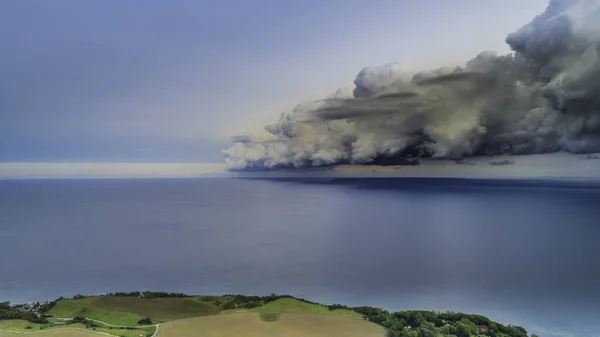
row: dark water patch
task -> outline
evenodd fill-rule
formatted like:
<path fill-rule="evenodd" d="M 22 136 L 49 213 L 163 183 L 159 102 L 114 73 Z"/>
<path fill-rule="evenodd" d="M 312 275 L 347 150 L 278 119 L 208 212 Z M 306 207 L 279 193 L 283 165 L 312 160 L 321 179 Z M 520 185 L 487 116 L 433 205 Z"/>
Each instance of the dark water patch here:
<path fill-rule="evenodd" d="M 437 188 L 446 186 L 455 187 L 489 187 L 508 188 L 512 187 L 523 188 L 560 188 L 571 189 L 600 190 L 600 180 L 596 179 L 504 179 L 483 179 L 461 178 L 406 178 L 392 177 L 348 178 L 286 178 L 282 177 L 272 178 L 235 178 L 238 179 L 295 183 L 302 184 L 343 185 L 365 188 L 398 190 L 405 189 Z M 490 189 L 485 192 L 493 192 Z"/>

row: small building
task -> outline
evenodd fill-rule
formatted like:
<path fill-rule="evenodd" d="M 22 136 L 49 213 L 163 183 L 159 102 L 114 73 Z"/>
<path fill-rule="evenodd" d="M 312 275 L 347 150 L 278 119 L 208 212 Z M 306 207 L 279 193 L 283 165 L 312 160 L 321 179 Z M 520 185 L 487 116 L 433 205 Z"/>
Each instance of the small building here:
<path fill-rule="evenodd" d="M 486 325 L 479 325 L 477 328 L 478 332 L 481 333 L 486 333 L 490 330 L 489 329 Z"/>

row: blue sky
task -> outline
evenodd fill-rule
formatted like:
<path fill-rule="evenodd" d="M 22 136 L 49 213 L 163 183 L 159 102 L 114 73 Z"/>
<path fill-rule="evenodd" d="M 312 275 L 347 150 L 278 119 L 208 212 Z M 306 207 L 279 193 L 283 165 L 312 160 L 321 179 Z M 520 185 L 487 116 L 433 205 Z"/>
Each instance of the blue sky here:
<path fill-rule="evenodd" d="M 0 161 L 92 161 L 219 162 L 230 136 L 252 132 L 275 120 L 280 112 L 294 107 L 297 103 L 331 94 L 338 88 L 350 85 L 361 68 L 399 61 L 416 69 L 459 64 L 483 50 L 508 51 L 503 38 L 544 10 L 547 0 L 455 0 L 379 0 L 375 1 L 341 0 L 221 0 L 217 1 L 149 0 L 53 0 L 0 1 Z"/>

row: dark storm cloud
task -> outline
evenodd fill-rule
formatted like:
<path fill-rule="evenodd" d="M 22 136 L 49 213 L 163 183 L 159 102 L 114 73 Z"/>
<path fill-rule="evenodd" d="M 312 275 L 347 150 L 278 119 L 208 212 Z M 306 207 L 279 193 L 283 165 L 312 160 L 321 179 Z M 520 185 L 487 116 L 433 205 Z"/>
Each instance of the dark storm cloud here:
<path fill-rule="evenodd" d="M 506 41 L 515 53 L 507 55 L 483 52 L 461 66 L 411 74 L 405 72 L 396 64 L 364 69 L 357 75 L 352 95 L 337 94 L 332 97 L 296 108 L 291 113 L 283 114 L 278 122 L 265 128 L 279 142 L 273 143 L 250 142 L 235 145 L 225 152 L 228 164 L 234 168 L 305 166 L 317 166 L 344 163 L 370 163 L 380 158 L 416 154 L 438 158 L 460 158 L 480 154 L 526 154 L 565 151 L 580 153 L 600 151 L 600 0 L 552 0 L 545 11 L 523 27 L 507 36 Z"/>

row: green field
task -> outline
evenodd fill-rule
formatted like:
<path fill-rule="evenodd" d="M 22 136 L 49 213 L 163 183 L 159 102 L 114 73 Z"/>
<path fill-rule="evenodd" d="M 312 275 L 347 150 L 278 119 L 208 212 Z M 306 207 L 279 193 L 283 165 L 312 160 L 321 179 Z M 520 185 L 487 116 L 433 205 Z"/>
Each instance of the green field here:
<path fill-rule="evenodd" d="M 91 332 L 99 332 L 106 333 L 117 336 L 131 337 L 135 337 L 152 335 L 155 331 L 155 327 L 145 327 L 133 329 L 128 329 L 113 327 L 111 327 L 98 323 L 98 327 L 87 329 L 84 324 L 75 324 L 63 325 L 30 323 L 30 322 L 22 320 L 6 320 L 1 322 L 0 323 L 0 330 L 5 330 L 13 332 L 26 333 L 31 333 L 35 332 L 38 335 L 43 336 L 47 334 L 40 334 L 44 332 L 56 330 L 61 330 L 61 334 L 56 334 L 62 336 L 70 336 L 75 331 L 80 331 L 85 330 Z M 26 328 L 30 326 L 30 330 Z"/>
<path fill-rule="evenodd" d="M 59 330 L 43 330 L 35 333 L 34 335 L 37 337 L 98 337 L 105 336 L 92 331 L 75 329 L 61 329 Z M 4 332 L 0 331 L 0 337 L 13 337 L 17 336 L 14 332 Z M 129 337 L 134 337 L 134 336 L 126 336 Z M 135 336 L 136 337 L 140 337 L 139 336 Z"/>
<path fill-rule="evenodd" d="M 58 329 L 66 328 L 67 325 L 42 324 L 33 323 L 23 320 L 6 320 L 1 322 L 0 323 L 0 330 L 5 330 L 19 332 L 31 332 L 47 330 Z M 85 325 L 81 324 L 73 324 L 67 327 L 73 328 L 84 328 L 85 330 Z M 26 327 L 31 327 L 31 329 L 27 329 Z"/>
<path fill-rule="evenodd" d="M 56 318 L 72 318 L 78 316 L 102 321 L 106 323 L 117 325 L 137 325 L 137 322 L 143 318 L 144 316 L 122 311 L 113 310 L 96 306 L 95 303 L 100 297 L 89 297 L 82 299 L 66 299 L 58 301 L 57 303 L 47 314 L 51 315 Z"/>
<path fill-rule="evenodd" d="M 328 315 L 345 316 L 358 318 L 362 318 L 362 315 L 351 310 L 343 309 L 330 310 L 325 306 L 309 303 L 293 298 L 282 298 L 256 308 L 248 309 L 234 309 L 222 311 L 221 314 L 226 314 L 238 312 L 248 312 L 271 313 L 300 313 L 311 314 Z"/>
<path fill-rule="evenodd" d="M 63 318 L 68 318 L 79 316 L 102 321 L 110 324 L 119 325 L 137 325 L 139 320 L 145 317 L 149 317 L 155 322 L 161 322 L 183 318 L 201 316 L 215 314 L 219 314 L 219 309 L 212 306 L 206 303 L 191 299 L 165 298 L 147 299 L 131 297 L 123 297 L 111 296 L 109 297 L 92 297 L 81 299 L 67 299 L 59 301 L 48 313 L 54 317 Z"/>
<path fill-rule="evenodd" d="M 142 317 L 149 317 L 154 321 L 161 322 L 184 318 L 219 314 L 219 309 L 214 306 L 191 299 L 167 298 L 146 299 L 131 297 L 102 297 L 93 302 L 93 305 L 99 308 L 114 311 L 131 313 Z"/>

